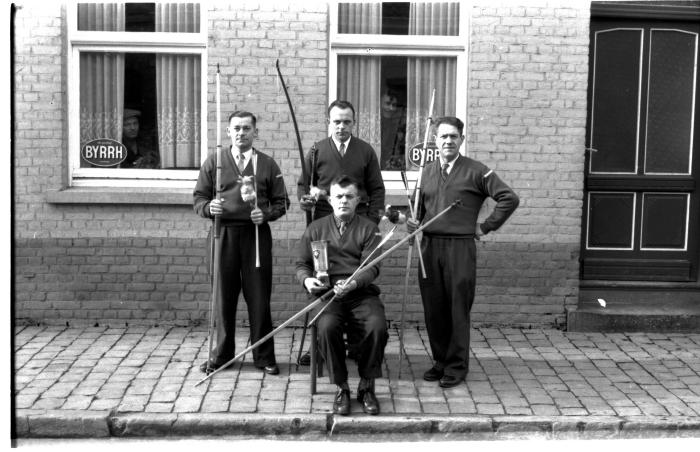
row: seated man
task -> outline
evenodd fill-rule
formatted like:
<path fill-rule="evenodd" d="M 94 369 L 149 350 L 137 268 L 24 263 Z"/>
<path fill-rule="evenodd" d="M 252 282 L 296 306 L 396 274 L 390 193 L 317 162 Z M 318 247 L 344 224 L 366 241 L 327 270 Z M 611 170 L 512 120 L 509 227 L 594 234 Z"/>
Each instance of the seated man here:
<path fill-rule="evenodd" d="M 152 140 L 141 132 L 140 127 L 139 118 L 141 114 L 140 110 L 128 109 L 124 109 L 123 121 L 122 142 L 127 149 L 127 156 L 120 166 L 122 168 L 159 168 L 159 154 Z"/>
<path fill-rule="evenodd" d="M 388 336 L 383 305 L 378 296 L 381 291 L 371 282 L 380 274 L 377 266 L 360 273 L 346 284 L 346 280 L 382 240 L 375 222 L 354 213 L 359 200 L 357 181 L 343 174 L 331 182 L 329 201 L 333 209 L 333 214 L 320 218 L 309 225 L 299 243 L 296 266 L 297 278 L 309 293 L 319 296 L 329 290 L 314 274 L 311 241 L 327 240 L 328 276 L 337 296 L 325 310 L 317 322 L 320 352 L 326 364 L 330 379 L 338 388 L 333 407 L 334 414 L 346 415 L 350 413 L 350 394 L 346 361 L 346 349 L 342 334 L 347 333 L 349 343 L 356 344 L 358 370 L 361 378 L 358 386 L 357 399 L 362 405 L 364 413 L 376 415 L 381 411 L 374 392 L 374 379 L 382 376 L 381 367 Z"/>

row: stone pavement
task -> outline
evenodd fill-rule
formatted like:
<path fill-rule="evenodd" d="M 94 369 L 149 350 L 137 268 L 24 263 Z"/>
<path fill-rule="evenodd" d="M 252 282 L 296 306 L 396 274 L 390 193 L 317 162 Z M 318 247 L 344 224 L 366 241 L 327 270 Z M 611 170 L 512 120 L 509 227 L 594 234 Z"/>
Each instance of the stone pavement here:
<path fill-rule="evenodd" d="M 330 411 L 335 389 L 325 376 L 318 379 L 317 394 L 310 396 L 308 368 L 294 366 L 302 329 L 290 327 L 274 337 L 280 375 L 270 377 L 253 367 L 249 357 L 196 386 L 204 376 L 197 368 L 207 358 L 207 332 L 205 328 L 129 326 L 124 328 L 94 327 L 22 326 L 15 328 L 14 359 L 15 431 L 20 438 L 53 437 L 105 437 L 238 436 L 312 439 L 349 438 L 353 435 L 394 435 L 402 440 L 414 436 L 442 439 L 506 439 L 512 437 L 587 438 L 700 437 L 700 334 L 603 333 L 568 333 L 553 329 L 472 328 L 472 351 L 468 381 L 450 390 L 422 380 L 422 373 L 431 366 L 425 329 L 414 325 L 405 331 L 405 354 L 399 379 L 398 331 L 392 327 L 383 369 L 384 376 L 375 383 L 382 410 L 379 416 L 366 416 L 354 399 L 351 417 L 334 416 Z M 353 397 L 359 380 L 354 362 L 348 361 Z M 248 329 L 242 326 L 237 333 L 239 351 L 246 345 Z"/>

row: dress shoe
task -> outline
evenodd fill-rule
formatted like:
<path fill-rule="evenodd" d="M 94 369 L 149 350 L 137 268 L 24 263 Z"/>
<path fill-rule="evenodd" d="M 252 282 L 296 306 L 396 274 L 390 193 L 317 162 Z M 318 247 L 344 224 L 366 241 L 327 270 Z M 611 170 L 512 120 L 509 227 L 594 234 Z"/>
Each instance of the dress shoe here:
<path fill-rule="evenodd" d="M 357 401 L 362 405 L 363 410 L 366 414 L 375 415 L 379 414 L 380 410 L 379 403 L 373 391 L 369 389 L 358 391 Z"/>
<path fill-rule="evenodd" d="M 202 363 L 199 367 L 200 371 L 207 374 L 211 373 L 221 367 L 223 365 L 216 364 L 210 361 L 209 361 Z"/>
<path fill-rule="evenodd" d="M 339 389 L 336 394 L 333 406 L 333 413 L 341 415 L 348 415 L 350 412 L 350 404 L 351 406 L 350 397 L 350 391 L 347 389 Z"/>
<path fill-rule="evenodd" d="M 307 351 L 299 358 L 298 363 L 299 365 L 304 366 L 309 366 L 311 361 L 310 353 Z"/>
<path fill-rule="evenodd" d="M 425 381 L 430 381 L 430 382 L 439 380 L 443 377 L 444 373 L 445 372 L 434 367 L 432 367 L 424 373 L 423 377 Z"/>
<path fill-rule="evenodd" d="M 278 375 L 280 372 L 278 367 L 276 364 L 272 364 L 264 367 L 262 369 L 265 374 L 272 375 Z"/>
<path fill-rule="evenodd" d="M 439 386 L 443 388 L 450 388 L 456 386 L 461 383 L 464 379 L 463 377 L 458 377 L 449 375 L 445 375 L 440 379 L 439 384 Z"/>

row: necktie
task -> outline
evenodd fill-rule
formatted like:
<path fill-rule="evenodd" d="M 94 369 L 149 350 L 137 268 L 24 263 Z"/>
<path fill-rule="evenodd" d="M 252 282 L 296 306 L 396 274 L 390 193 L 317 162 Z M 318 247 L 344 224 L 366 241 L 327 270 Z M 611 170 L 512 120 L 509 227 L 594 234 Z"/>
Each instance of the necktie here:
<path fill-rule="evenodd" d="M 241 152 L 238 156 L 238 163 L 237 165 L 240 173 L 242 174 L 245 168 L 245 164 L 244 166 L 245 160 L 245 155 L 242 153 Z"/>
<path fill-rule="evenodd" d="M 341 236 L 343 235 L 347 228 L 347 223 L 341 220 L 339 228 L 339 232 Z"/>
<path fill-rule="evenodd" d="M 447 170 L 449 166 L 449 164 L 445 163 L 442 165 L 441 174 L 443 182 L 446 178 L 447 178 L 448 174 Z"/>
<path fill-rule="evenodd" d="M 342 158 L 343 155 L 344 157 L 345 149 L 345 143 L 341 143 L 339 148 L 339 152 Z"/>

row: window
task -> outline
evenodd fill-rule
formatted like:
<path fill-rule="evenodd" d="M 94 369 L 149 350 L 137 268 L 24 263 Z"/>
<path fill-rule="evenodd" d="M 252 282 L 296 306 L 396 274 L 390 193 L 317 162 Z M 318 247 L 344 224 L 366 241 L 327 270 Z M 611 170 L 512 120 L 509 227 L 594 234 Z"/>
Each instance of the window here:
<path fill-rule="evenodd" d="M 197 176 L 198 169 L 206 155 L 206 93 L 206 20 L 197 3 L 128 3 L 116 4 L 80 3 L 71 5 L 68 10 L 70 50 L 68 58 L 69 84 L 69 156 L 72 186 L 100 186 L 123 187 L 137 186 L 170 187 L 190 187 Z M 107 155 L 106 146 L 97 146 L 105 141 L 117 142 L 117 158 L 101 160 L 95 157 Z"/>
<path fill-rule="evenodd" d="M 466 122 L 467 50 L 466 9 L 458 3 L 416 3 L 390 2 L 384 3 L 343 3 L 331 5 L 330 101 L 336 98 L 349 100 L 356 109 L 356 135 L 371 144 L 377 152 L 387 189 L 404 190 L 399 171 L 408 170 L 410 179 L 415 176 L 417 153 L 410 151 L 416 146 L 422 146 L 432 93 L 435 89 L 435 96 L 433 116 L 456 115 Z"/>

